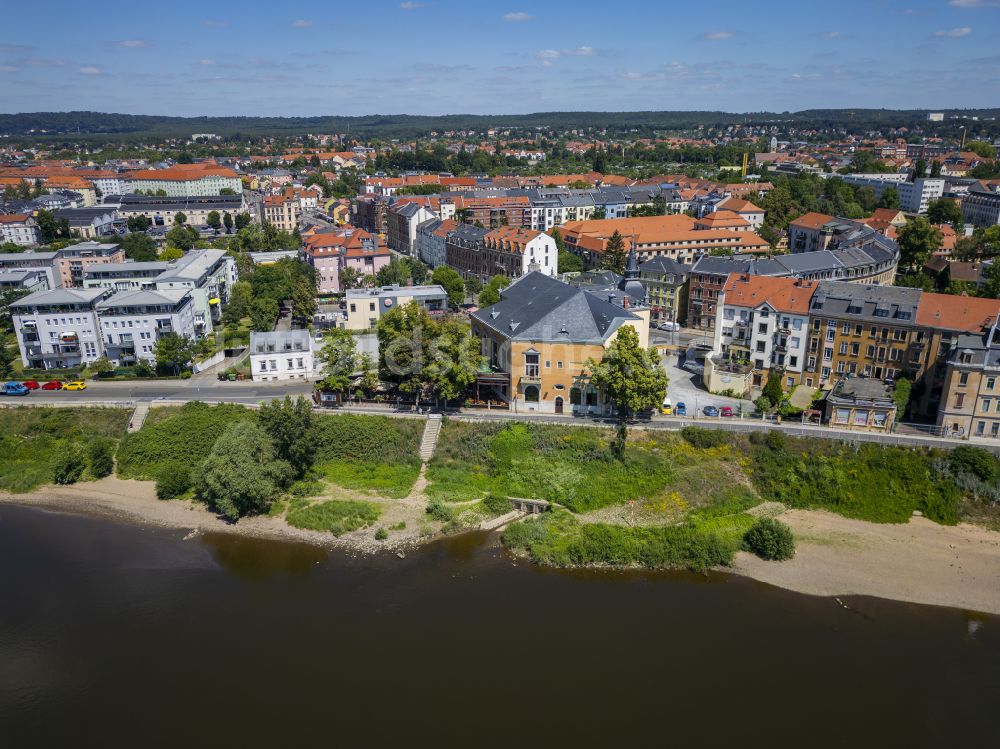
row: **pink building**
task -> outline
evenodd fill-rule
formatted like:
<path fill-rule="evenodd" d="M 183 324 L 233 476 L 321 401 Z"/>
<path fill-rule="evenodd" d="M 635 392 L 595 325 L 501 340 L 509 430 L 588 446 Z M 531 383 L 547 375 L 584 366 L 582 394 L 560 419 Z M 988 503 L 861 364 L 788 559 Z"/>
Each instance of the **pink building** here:
<path fill-rule="evenodd" d="M 338 293 L 342 290 L 340 280 L 340 272 L 345 268 L 352 268 L 362 275 L 374 275 L 382 268 L 389 265 L 391 254 L 387 248 L 379 248 L 376 236 L 366 231 L 350 227 L 343 227 L 335 230 L 318 233 L 305 238 L 305 258 L 316 269 L 318 288 L 321 295 Z"/>

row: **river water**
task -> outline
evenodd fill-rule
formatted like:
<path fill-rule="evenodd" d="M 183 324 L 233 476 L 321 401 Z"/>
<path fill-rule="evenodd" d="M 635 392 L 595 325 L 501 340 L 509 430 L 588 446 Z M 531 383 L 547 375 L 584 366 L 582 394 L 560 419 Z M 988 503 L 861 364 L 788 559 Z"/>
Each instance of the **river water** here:
<path fill-rule="evenodd" d="M 392 554 L 358 558 L 304 546 L 214 535 L 183 541 L 183 533 L 13 507 L 0 507 L 0 747 L 267 746 L 767 746 L 935 747 L 1000 745 L 1000 619 L 968 612 L 869 599 L 836 600 L 798 595 L 731 575 L 547 570 L 505 557 L 492 536 L 468 536 L 431 545 L 400 560 Z"/>

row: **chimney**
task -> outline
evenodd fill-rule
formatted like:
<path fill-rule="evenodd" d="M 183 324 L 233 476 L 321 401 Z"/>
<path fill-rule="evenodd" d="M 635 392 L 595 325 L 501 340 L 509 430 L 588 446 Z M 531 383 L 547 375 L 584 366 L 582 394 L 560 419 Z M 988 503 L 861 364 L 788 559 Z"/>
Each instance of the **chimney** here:
<path fill-rule="evenodd" d="M 623 305 L 624 309 L 628 310 L 629 308 L 629 298 L 626 294 L 623 298 Z"/>

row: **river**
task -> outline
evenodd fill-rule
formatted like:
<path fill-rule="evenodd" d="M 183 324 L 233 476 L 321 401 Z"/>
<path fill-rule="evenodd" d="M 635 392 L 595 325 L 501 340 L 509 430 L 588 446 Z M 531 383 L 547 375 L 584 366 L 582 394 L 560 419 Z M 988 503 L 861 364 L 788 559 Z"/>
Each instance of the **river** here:
<path fill-rule="evenodd" d="M 310 547 L 219 535 L 183 540 L 184 533 L 8 506 L 0 508 L 0 747 L 270 746 L 565 746 L 686 745 L 908 747 L 1000 744 L 1000 618 L 966 612 L 865 598 L 838 600 L 802 596 L 731 575 L 549 570 L 511 559 L 495 546 L 495 536 L 472 535 L 439 542 L 409 554 L 354 557 Z"/>

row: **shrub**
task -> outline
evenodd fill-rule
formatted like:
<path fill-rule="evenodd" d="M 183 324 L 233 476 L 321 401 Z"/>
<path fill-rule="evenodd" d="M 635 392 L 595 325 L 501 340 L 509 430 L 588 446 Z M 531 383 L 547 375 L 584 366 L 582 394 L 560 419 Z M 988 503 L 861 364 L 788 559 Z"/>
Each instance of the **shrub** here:
<path fill-rule="evenodd" d="M 169 499 L 181 496 L 191 488 L 191 471 L 188 466 L 177 463 L 166 464 L 161 468 L 156 480 L 156 494 L 159 499 Z"/>
<path fill-rule="evenodd" d="M 768 432 L 764 438 L 764 444 L 772 450 L 777 451 L 784 450 L 787 444 L 786 435 L 781 431 L 777 429 L 773 429 Z"/>
<path fill-rule="evenodd" d="M 112 442 L 107 439 L 95 439 L 90 444 L 88 451 L 88 461 L 90 474 L 95 478 L 102 478 L 111 474 L 114 468 L 114 447 Z"/>
<path fill-rule="evenodd" d="M 951 469 L 955 474 L 968 473 L 972 474 L 980 479 L 988 482 L 994 480 L 1000 471 L 1000 463 L 995 455 L 984 449 L 971 446 L 962 445 L 953 449 L 948 457 Z"/>
<path fill-rule="evenodd" d="M 379 541 L 384 540 L 388 538 L 388 531 L 384 528 L 379 528 L 375 534 L 375 539 Z"/>
<path fill-rule="evenodd" d="M 719 430 L 712 430 L 699 427 L 689 426 L 682 428 L 681 433 L 683 438 L 694 447 L 703 448 L 709 448 L 721 446 L 727 444 L 729 438 L 726 432 Z"/>
<path fill-rule="evenodd" d="M 431 499 L 426 508 L 426 512 L 434 519 L 443 522 L 449 522 L 453 520 L 455 514 L 453 510 L 441 501 L 437 499 Z"/>
<path fill-rule="evenodd" d="M 772 518 L 761 518 L 755 522 L 743 537 L 743 548 L 766 560 L 781 561 L 789 559 L 794 556 L 795 547 L 793 535 L 789 527 L 783 523 Z"/>
<path fill-rule="evenodd" d="M 58 484 L 66 485 L 75 483 L 81 477 L 86 466 L 86 461 L 83 449 L 76 443 L 64 447 L 56 457 L 53 466 L 53 481 Z"/>
<path fill-rule="evenodd" d="M 179 378 L 183 380 L 190 379 L 192 376 L 192 372 L 189 370 L 185 370 L 180 373 Z"/>
<path fill-rule="evenodd" d="M 490 493 L 482 501 L 484 508 L 493 514 L 500 515 L 507 513 L 512 509 L 512 504 L 510 499 L 504 496 Z"/>

